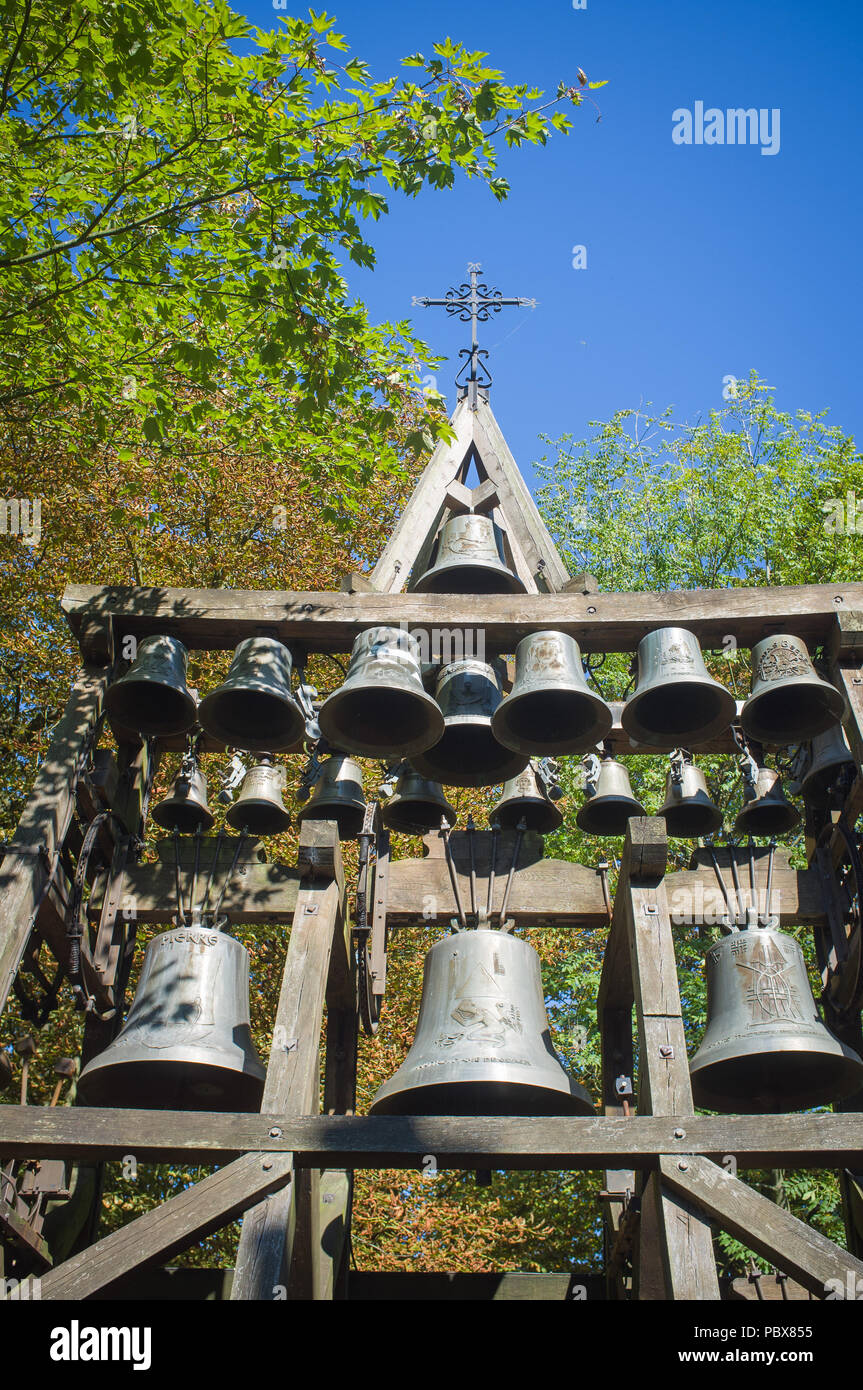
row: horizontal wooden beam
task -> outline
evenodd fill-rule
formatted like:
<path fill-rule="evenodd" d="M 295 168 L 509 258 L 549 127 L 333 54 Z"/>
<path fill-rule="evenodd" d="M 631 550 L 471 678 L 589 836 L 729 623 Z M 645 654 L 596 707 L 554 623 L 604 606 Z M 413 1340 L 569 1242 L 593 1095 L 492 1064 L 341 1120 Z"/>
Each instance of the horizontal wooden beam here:
<path fill-rule="evenodd" d="M 495 1167 L 528 1171 L 655 1167 L 658 1154 L 701 1154 L 720 1161 L 732 1155 L 740 1167 L 863 1168 L 863 1114 L 844 1113 L 762 1116 L 634 1116 L 626 1119 L 601 1117 L 393 1117 L 329 1116 L 292 1118 L 279 1114 L 233 1114 L 2 1105 L 0 1109 L 0 1159 L 68 1156 L 88 1161 L 115 1160 L 132 1153 L 139 1161 L 219 1163 L 244 1152 L 294 1153 L 297 1167 L 330 1168 L 421 1168 L 424 1156 L 434 1154 L 438 1168 L 469 1169 Z"/>
<path fill-rule="evenodd" d="M 553 593 L 533 595 L 452 595 L 148 588 L 70 585 L 63 594 L 62 607 L 76 637 L 87 619 L 111 616 L 117 637 L 165 633 L 181 637 L 187 646 L 199 649 L 230 649 L 249 635 L 268 635 L 317 651 L 348 651 L 360 630 L 378 624 L 406 624 L 413 630 L 482 630 L 487 651 L 510 652 L 525 634 L 547 628 L 571 633 L 586 651 L 631 651 L 645 633 L 665 625 L 682 625 L 695 632 L 705 649 L 720 649 L 729 634 L 742 646 L 750 646 L 770 632 L 790 632 L 813 642 L 828 641 L 839 609 L 863 609 L 863 583 L 830 585 L 643 593 Z"/>

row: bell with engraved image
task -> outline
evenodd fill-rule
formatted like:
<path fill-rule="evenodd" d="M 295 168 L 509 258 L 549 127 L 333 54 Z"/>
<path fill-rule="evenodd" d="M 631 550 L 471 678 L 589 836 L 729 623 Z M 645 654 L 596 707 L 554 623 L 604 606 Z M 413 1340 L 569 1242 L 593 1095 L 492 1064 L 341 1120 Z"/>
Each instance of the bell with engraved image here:
<path fill-rule="evenodd" d="M 621 717 L 622 726 L 633 742 L 653 747 L 668 747 L 669 743 L 690 746 L 708 741 L 727 729 L 736 713 L 736 703 L 732 694 L 708 673 L 698 641 L 694 634 L 683 628 L 667 627 L 648 633 L 639 643 L 637 651 L 637 685 L 634 693 L 624 706 Z"/>
<path fill-rule="evenodd" d="M 420 644 L 412 634 L 400 628 L 379 626 L 364 630 L 354 642 L 345 682 L 324 701 L 318 717 L 321 732 L 331 747 L 353 755 L 374 758 L 401 758 L 423 751 L 438 741 L 444 730 L 443 716 L 434 699 L 423 687 Z"/>
<path fill-rule="evenodd" d="M 438 537 L 433 564 L 418 580 L 413 587 L 415 592 L 462 594 L 524 593 L 525 585 L 504 561 L 502 533 L 490 517 L 480 514 L 469 513 L 455 516 L 446 521 Z"/>
<path fill-rule="evenodd" d="M 842 722 L 848 713 L 847 702 L 838 689 L 816 673 L 804 641 L 794 635 L 782 634 L 768 637 L 756 644 L 751 653 L 752 669 L 751 691 L 741 713 L 741 723 L 746 736 L 761 743 L 784 746 L 811 739 Z"/>
<path fill-rule="evenodd" d="M 539 957 L 530 945 L 509 933 L 486 929 L 457 932 L 438 941 L 426 955 L 420 1009 L 415 1037 L 404 1063 L 375 1095 L 369 1113 L 381 1115 L 585 1115 L 595 1113 L 589 1094 L 564 1069 L 553 1050 L 545 1007 Z"/>
<path fill-rule="evenodd" d="M 290 814 L 283 804 L 282 793 L 285 786 L 286 772 L 283 767 L 276 766 L 271 758 L 265 755 L 246 773 L 237 801 L 230 807 L 225 818 L 228 825 L 240 831 L 245 830 L 252 836 L 267 836 L 282 833 L 290 826 Z"/>
<path fill-rule="evenodd" d="M 177 829 L 180 834 L 188 834 L 209 830 L 215 821 L 207 803 L 207 780 L 193 754 L 187 754 L 184 758 L 179 772 L 166 796 L 153 809 L 152 818 L 155 823 L 167 830 Z"/>
<path fill-rule="evenodd" d="M 249 1004 L 249 956 L 240 942 L 202 920 L 155 936 L 147 946 L 134 1002 L 117 1037 L 85 1067 L 78 1082 L 77 1100 L 87 1106 L 153 1109 L 251 1111 L 259 1109 L 266 1075 L 251 1038 Z"/>
<path fill-rule="evenodd" d="M 666 799 L 658 814 L 665 819 L 668 835 L 684 838 L 696 838 L 712 834 L 722 828 L 722 812 L 710 797 L 703 772 L 695 766 L 687 750 L 677 749 L 670 754 L 670 764 L 666 779 Z"/>
<path fill-rule="evenodd" d="M 528 831 L 534 831 L 544 835 L 557 830 L 563 824 L 563 813 L 548 794 L 532 762 L 524 771 L 505 783 L 501 798 L 489 814 L 489 823 L 497 822 L 503 830 L 515 830 L 523 819 Z"/>
<path fill-rule="evenodd" d="M 575 640 L 567 634 L 550 630 L 530 634 L 519 642 L 515 656 L 515 678 L 511 693 L 502 700 L 492 719 L 492 730 L 500 743 L 521 753 L 556 756 L 582 751 L 602 741 L 612 728 L 613 714 L 607 703 L 588 686 L 582 665 L 580 650 Z"/>
<path fill-rule="evenodd" d="M 490 664 L 474 659 L 466 659 L 444 666 L 437 677 L 436 699 L 444 720 L 443 737 L 424 752 L 410 757 L 411 766 L 424 777 L 448 785 L 473 787 L 493 785 L 518 775 L 528 765 L 528 755 L 516 753 L 500 744 L 493 733 L 492 716 L 500 703 L 502 682 L 500 662 Z"/>
<path fill-rule="evenodd" d="M 855 1051 L 835 1037 L 821 1020 L 810 989 L 802 950 L 793 937 L 776 929 L 764 927 L 732 932 L 709 948 L 706 955 L 707 987 L 707 1024 L 703 1041 L 689 1064 L 696 1105 L 728 1114 L 782 1113 L 841 1101 L 863 1087 L 863 1062 Z"/>

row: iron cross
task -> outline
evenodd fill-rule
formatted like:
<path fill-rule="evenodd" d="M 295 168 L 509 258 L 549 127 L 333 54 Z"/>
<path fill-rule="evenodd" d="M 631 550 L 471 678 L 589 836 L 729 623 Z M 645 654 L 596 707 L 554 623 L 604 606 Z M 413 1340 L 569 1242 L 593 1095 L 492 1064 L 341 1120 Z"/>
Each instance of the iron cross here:
<path fill-rule="evenodd" d="M 426 307 L 444 307 L 450 316 L 456 316 L 463 322 L 471 322 L 471 349 L 460 349 L 459 356 L 469 359 L 461 367 L 456 377 L 456 382 L 462 396 L 467 395 L 472 408 L 476 408 L 477 392 L 480 387 L 487 388 L 493 380 L 485 363 L 480 363 L 480 358 L 487 358 L 488 352 L 478 347 L 478 324 L 486 322 L 504 307 L 536 307 L 536 299 L 522 297 L 504 298 L 498 290 L 479 282 L 478 278 L 482 271 L 480 263 L 468 263 L 469 282 L 464 282 L 456 289 L 451 287 L 443 299 L 413 296 L 412 305 Z M 469 368 L 467 378 L 462 374 Z"/>

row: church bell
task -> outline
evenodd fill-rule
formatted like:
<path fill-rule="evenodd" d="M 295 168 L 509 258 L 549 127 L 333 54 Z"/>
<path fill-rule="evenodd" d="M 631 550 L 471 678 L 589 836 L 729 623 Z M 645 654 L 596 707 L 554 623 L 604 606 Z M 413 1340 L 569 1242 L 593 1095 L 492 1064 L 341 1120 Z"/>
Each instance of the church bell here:
<path fill-rule="evenodd" d="M 444 731 L 443 716 L 435 701 L 423 688 L 419 641 L 401 628 L 377 626 L 363 631 L 354 643 L 345 683 L 325 700 L 319 713 L 319 727 L 330 746 L 355 755 L 381 759 L 406 757 L 424 750 L 436 743 Z"/>
<path fill-rule="evenodd" d="M 195 722 L 197 714 L 196 700 L 186 685 L 187 649 L 179 639 L 162 635 L 145 638 L 138 645 L 136 658 L 127 673 L 108 687 L 105 698 L 105 708 L 110 719 L 122 728 L 131 730 L 145 737 L 174 735 L 186 732 Z"/>
<path fill-rule="evenodd" d="M 503 830 L 514 830 L 523 819 L 528 831 L 535 831 L 544 835 L 556 830 L 563 824 L 563 813 L 550 798 L 531 762 L 524 771 L 504 784 L 501 798 L 489 814 L 489 823 L 497 821 Z"/>
<path fill-rule="evenodd" d="M 670 766 L 666 778 L 666 799 L 658 814 L 665 819 L 668 835 L 686 838 L 696 838 L 714 833 L 722 828 L 722 812 L 710 798 L 703 772 L 693 764 L 688 753 L 683 750 L 674 750 L 670 757 Z"/>
<path fill-rule="evenodd" d="M 239 831 L 246 830 L 251 836 L 267 836 L 282 833 L 290 826 L 290 814 L 283 804 L 282 795 L 286 779 L 286 770 L 282 767 L 276 766 L 270 758 L 262 757 L 261 761 L 250 769 L 245 777 L 236 802 L 231 806 L 225 817 L 227 824 Z"/>
<path fill-rule="evenodd" d="M 747 737 L 762 743 L 784 746 L 810 739 L 842 721 L 847 713 L 846 701 L 840 691 L 816 673 L 805 643 L 796 636 L 786 634 L 767 637 L 753 647 L 751 692 L 741 712 L 741 724 Z"/>
<path fill-rule="evenodd" d="M 567 634 L 550 630 L 533 633 L 522 639 L 517 646 L 515 678 L 511 693 L 501 701 L 492 718 L 492 730 L 499 743 L 520 753 L 555 756 L 582 751 L 602 741 L 612 728 L 613 714 L 606 702 L 589 688 L 582 665 L 580 650 L 575 640 Z"/>
<path fill-rule="evenodd" d="M 259 1109 L 266 1075 L 251 1038 L 249 1006 L 249 955 L 243 946 L 232 937 L 204 923 L 178 928 L 153 937 L 147 947 L 134 1001 L 119 1035 L 83 1069 L 76 1094 L 82 1105 L 152 1109 L 252 1111 Z"/>
<path fill-rule="evenodd" d="M 366 807 L 361 768 L 352 758 L 342 754 L 334 754 L 323 761 L 309 800 L 296 816 L 300 824 L 307 820 L 331 820 L 336 821 L 340 840 L 356 839 L 362 828 Z"/>
<path fill-rule="evenodd" d="M 429 833 L 440 828 L 442 817 L 451 828 L 456 823 L 457 813 L 447 800 L 440 784 L 423 778 L 408 765 L 404 765 L 400 770 L 394 794 L 385 805 L 382 812 L 383 824 L 390 830 L 413 835 Z"/>
<path fill-rule="evenodd" d="M 469 594 L 524 593 L 525 585 L 503 560 L 502 532 L 489 516 L 471 513 L 452 517 L 444 524 L 439 535 L 433 564 L 414 586 L 416 592 Z"/>
<path fill-rule="evenodd" d="M 478 660 L 464 659 L 443 667 L 437 679 L 436 698 L 444 723 L 443 735 L 433 747 L 411 757 L 411 764 L 422 776 L 447 785 L 476 787 L 493 785 L 515 776 L 526 768 L 529 755 L 517 753 L 501 745 L 495 737 L 492 728 L 492 717 L 502 698 L 499 668 Z"/>
<path fill-rule="evenodd" d="M 819 1017 L 810 989 L 802 950 L 791 936 L 772 928 L 754 928 L 729 934 L 707 950 L 707 1025 L 704 1038 L 690 1065 L 695 1104 L 723 1113 L 774 1113 L 804 1109 L 844 1099 L 863 1086 L 863 1062 L 855 1051 L 832 1035 Z"/>
<path fill-rule="evenodd" d="M 287 647 L 277 640 L 266 637 L 249 637 L 237 646 L 225 681 L 202 699 L 199 711 L 199 722 L 207 733 L 227 746 L 253 751 L 268 752 L 292 747 L 301 739 L 305 730 L 305 718 L 291 691 L 292 656 Z"/>
<path fill-rule="evenodd" d="M 846 770 L 855 768 L 855 763 L 844 731 L 839 724 L 834 726 L 813 738 L 805 750 L 797 788 L 802 796 L 818 807 L 825 807 L 831 804 L 835 788 Z"/>
<path fill-rule="evenodd" d="M 576 818 L 577 827 L 589 834 L 600 836 L 623 836 L 626 832 L 627 822 L 634 817 L 644 817 L 647 813 L 642 804 L 634 797 L 627 768 L 612 757 L 598 758 L 594 755 L 586 761 L 586 786 L 588 797 L 580 808 Z"/>
<path fill-rule="evenodd" d="M 787 799 L 783 790 L 781 776 L 775 770 L 761 764 L 753 768 L 748 763 L 743 770 L 744 805 L 735 820 L 735 833 L 756 836 L 781 836 L 793 829 L 800 820 L 800 813 Z"/>
<path fill-rule="evenodd" d="M 167 830 L 177 829 L 181 834 L 194 834 L 197 830 L 208 831 L 215 821 L 207 803 L 207 780 L 193 755 L 184 758 L 179 772 L 165 798 L 154 807 L 152 817 L 156 824 Z"/>
<path fill-rule="evenodd" d="M 731 693 L 708 674 L 697 637 L 686 629 L 669 626 L 647 634 L 640 642 L 637 651 L 638 678 L 635 692 L 623 708 L 621 719 L 624 730 L 635 743 L 655 747 L 667 747 L 671 744 L 690 745 L 706 741 L 723 732 L 735 717 L 736 703 Z"/>
<path fill-rule="evenodd" d="M 441 939 L 429 951 L 425 960 L 422 995 L 415 1039 L 398 1072 L 378 1090 L 369 1113 L 415 1115 L 583 1115 L 595 1113 L 588 1093 L 565 1072 L 552 1047 L 544 1002 L 539 957 L 533 948 L 519 938 L 495 929 L 468 930 Z"/>

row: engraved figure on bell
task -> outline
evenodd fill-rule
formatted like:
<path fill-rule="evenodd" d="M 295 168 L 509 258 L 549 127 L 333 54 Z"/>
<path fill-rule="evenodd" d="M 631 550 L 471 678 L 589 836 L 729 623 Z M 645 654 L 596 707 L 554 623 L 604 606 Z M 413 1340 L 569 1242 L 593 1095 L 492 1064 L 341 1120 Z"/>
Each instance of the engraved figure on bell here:
<path fill-rule="evenodd" d="M 437 1046 L 450 1047 L 461 1041 L 480 1042 L 488 1046 L 505 1046 L 507 1030 L 521 1035 L 523 1031 L 520 1012 L 515 1005 L 502 1001 L 497 1001 L 492 1009 L 472 999 L 461 999 L 449 1017 L 462 1026 L 458 1031 L 442 1034 L 435 1040 Z"/>
<path fill-rule="evenodd" d="M 775 944 L 759 942 L 749 961 L 740 960 L 736 963 L 742 968 L 752 971 L 754 975 L 753 983 L 747 992 L 747 998 L 752 1005 L 754 1022 L 783 1019 L 797 1021 L 803 1017 L 792 986 L 786 976 L 792 967 Z"/>
<path fill-rule="evenodd" d="M 662 668 L 670 664 L 679 665 L 684 664 L 690 666 L 694 665 L 694 653 L 682 643 L 675 641 L 666 645 L 661 653 L 660 662 Z"/>
<path fill-rule="evenodd" d="M 806 676 L 811 674 L 811 664 L 795 645 L 783 640 L 776 640 L 762 655 L 758 670 L 758 679 L 764 681 L 772 681 L 795 676 Z"/>

